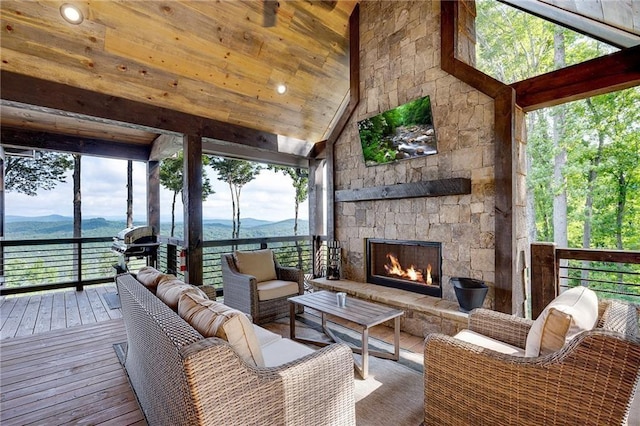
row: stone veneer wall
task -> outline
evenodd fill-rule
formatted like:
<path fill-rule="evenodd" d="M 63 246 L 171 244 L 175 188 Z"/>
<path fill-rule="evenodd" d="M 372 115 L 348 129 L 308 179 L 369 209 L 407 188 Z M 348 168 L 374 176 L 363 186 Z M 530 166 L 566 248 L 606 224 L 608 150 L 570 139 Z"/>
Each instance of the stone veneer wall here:
<path fill-rule="evenodd" d="M 440 65 L 440 3 L 435 1 L 395 2 L 360 2 L 360 101 L 359 106 L 334 147 L 335 161 L 335 189 L 339 190 L 458 177 L 471 178 L 473 192 L 469 195 L 335 203 L 336 237 L 343 246 L 343 278 L 355 281 L 365 282 L 365 238 L 379 238 L 436 241 L 443 243 L 443 299 L 456 300 L 448 279 L 452 276 L 466 276 L 484 280 L 491 287 L 484 307 L 493 308 L 493 287 L 495 273 L 494 116 L 494 100 L 441 70 Z M 399 162 L 389 165 L 365 167 L 357 130 L 357 121 L 371 116 L 425 95 L 430 95 L 439 154 Z"/>

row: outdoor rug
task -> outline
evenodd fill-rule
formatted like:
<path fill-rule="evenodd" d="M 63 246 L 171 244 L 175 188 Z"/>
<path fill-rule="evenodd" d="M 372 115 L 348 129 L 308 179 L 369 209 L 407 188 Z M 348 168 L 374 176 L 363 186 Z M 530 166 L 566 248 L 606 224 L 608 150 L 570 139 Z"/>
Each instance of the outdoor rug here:
<path fill-rule="evenodd" d="M 358 426 L 420 426 L 424 419 L 423 355 L 401 349 L 399 362 L 369 356 L 369 376 L 364 381 L 354 368 L 354 377 L 356 404 L 356 418 Z M 321 330 L 320 318 L 305 311 L 305 315 L 296 317 L 296 334 L 320 340 L 324 335 Z M 359 345 L 361 336 L 358 332 L 334 323 L 328 323 L 329 327 L 337 337 L 351 344 Z M 289 332 L 288 317 L 266 325 L 265 327 L 288 338 Z M 393 345 L 369 336 L 369 349 L 391 352 Z M 356 361 L 361 364 L 361 355 L 353 354 Z"/>
<path fill-rule="evenodd" d="M 369 377 L 364 381 L 355 372 L 356 420 L 358 426 L 419 426 L 424 419 L 424 391 L 422 374 L 393 361 L 370 357 L 369 366 Z M 354 356 L 360 361 L 360 355 Z"/>

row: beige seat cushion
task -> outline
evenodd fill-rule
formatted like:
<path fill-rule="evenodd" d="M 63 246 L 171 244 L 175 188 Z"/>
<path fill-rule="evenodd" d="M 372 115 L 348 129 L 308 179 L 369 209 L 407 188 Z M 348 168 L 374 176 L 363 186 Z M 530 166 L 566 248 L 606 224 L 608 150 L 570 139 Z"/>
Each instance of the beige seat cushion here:
<path fill-rule="evenodd" d="M 177 312 L 178 310 L 178 303 L 180 298 L 183 293 L 189 293 L 196 294 L 208 300 L 206 293 L 195 286 L 185 283 L 177 279 L 162 279 L 157 287 L 156 296 L 172 309 Z"/>
<path fill-rule="evenodd" d="M 180 299 L 178 307 L 178 314 L 203 336 L 208 337 L 218 337 L 227 341 L 234 349 L 238 355 L 248 363 L 254 366 L 263 367 L 264 361 L 259 342 L 255 334 L 253 325 L 244 313 L 218 302 L 206 299 L 191 293 L 184 293 Z"/>
<path fill-rule="evenodd" d="M 499 341 L 470 330 L 462 330 L 454 336 L 457 339 L 480 346 L 484 348 L 496 351 L 504 354 L 521 357 L 524 357 L 525 353 L 524 349 Z"/>
<path fill-rule="evenodd" d="M 248 251 L 235 251 L 234 254 L 236 265 L 240 273 L 254 276 L 257 282 L 259 282 L 277 279 L 272 249 L 262 249 L 264 250 Z"/>
<path fill-rule="evenodd" d="M 284 338 L 274 341 L 262 347 L 262 351 L 266 368 L 267 367 L 275 367 L 301 358 L 314 352 L 314 350 L 300 343 Z"/>
<path fill-rule="evenodd" d="M 145 266 L 138 271 L 135 278 L 147 288 L 155 294 L 156 293 L 158 284 L 163 280 L 170 279 L 176 279 L 175 275 L 165 274 L 149 266 Z"/>
<path fill-rule="evenodd" d="M 560 349 L 563 345 L 571 340 L 578 334 L 584 331 L 593 329 L 597 323 L 598 317 L 598 301 L 595 292 L 582 286 L 569 289 L 558 296 L 547 306 L 534 322 L 527 336 L 525 351 L 526 357 L 533 357 L 547 354 Z"/>
<path fill-rule="evenodd" d="M 299 291 L 298 282 L 277 280 L 270 280 L 257 283 L 258 295 L 258 300 L 263 301 L 270 300 L 286 296 L 297 295 Z"/>
<path fill-rule="evenodd" d="M 282 339 L 281 335 L 274 333 L 256 324 L 253 324 L 254 333 L 258 340 L 259 344 L 261 348 L 275 341 Z"/>

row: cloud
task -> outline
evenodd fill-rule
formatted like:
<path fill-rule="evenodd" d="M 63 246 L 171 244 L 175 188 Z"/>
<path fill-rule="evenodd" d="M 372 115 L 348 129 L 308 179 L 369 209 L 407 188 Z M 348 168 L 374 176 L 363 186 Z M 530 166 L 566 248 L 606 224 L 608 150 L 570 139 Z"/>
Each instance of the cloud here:
<path fill-rule="evenodd" d="M 81 177 L 82 214 L 84 218 L 103 217 L 109 219 L 125 219 L 127 204 L 127 161 L 85 156 L 82 160 Z M 294 199 L 295 193 L 290 179 L 283 174 L 263 169 L 256 179 L 243 187 L 240 200 L 241 216 L 273 221 L 287 220 L 294 217 Z M 55 214 L 73 217 L 73 174 L 69 172 L 66 182 L 49 191 L 40 190 L 35 198 L 14 192 L 5 192 L 5 214 L 10 215 L 35 217 Z M 230 189 L 227 184 L 218 180 L 215 171 L 209 167 L 205 168 L 215 192 L 203 202 L 203 218 L 208 219 L 231 219 L 232 214 Z M 141 162 L 133 162 L 133 209 L 135 221 L 146 221 L 146 164 Z M 171 217 L 172 192 L 161 186 L 160 197 L 160 212 L 162 221 L 169 221 Z M 179 195 L 176 201 L 176 220 L 182 221 L 182 202 Z M 299 214 L 301 219 L 308 219 L 308 201 L 300 206 Z"/>

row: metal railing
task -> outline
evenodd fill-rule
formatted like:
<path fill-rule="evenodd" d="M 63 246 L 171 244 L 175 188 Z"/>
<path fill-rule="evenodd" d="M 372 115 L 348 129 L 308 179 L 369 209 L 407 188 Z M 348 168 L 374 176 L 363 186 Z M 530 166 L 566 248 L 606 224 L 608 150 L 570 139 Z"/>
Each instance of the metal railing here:
<path fill-rule="evenodd" d="M 563 289 L 578 286 L 585 286 L 591 288 L 602 298 L 616 298 L 640 304 L 640 251 L 631 251 L 588 249 L 570 249 L 558 248 L 552 243 L 532 243 L 531 248 L 531 279 L 532 313 L 534 319 L 554 297 Z"/>
<path fill-rule="evenodd" d="M 556 249 L 556 257 L 557 281 L 559 289 L 573 287 L 580 285 L 588 287 L 599 293 L 601 297 L 608 297 L 621 299 L 640 304 L 640 252 L 617 251 L 609 250 L 574 249 Z"/>
<path fill-rule="evenodd" d="M 33 240 L 6 240 L 0 242 L 0 275 L 4 281 L 0 283 L 0 295 L 75 287 L 80 291 L 83 286 L 113 281 L 120 256 L 111 250 L 113 237 L 97 237 L 92 238 L 43 239 Z M 312 276 L 314 269 L 314 244 L 311 236 L 288 236 L 282 237 L 254 238 L 204 241 L 203 246 L 203 283 L 215 286 L 221 296 L 222 286 L 220 255 L 235 250 L 253 250 L 267 247 L 274 250 L 279 263 L 283 266 L 294 266 L 302 269 L 306 276 Z M 182 248 L 182 241 L 160 237 L 161 244 L 157 254 L 157 268 L 162 271 L 174 273 L 183 279 L 183 274 L 180 270 L 179 254 Z M 129 270 L 135 271 L 146 264 L 146 259 L 131 258 L 128 263 Z"/>

